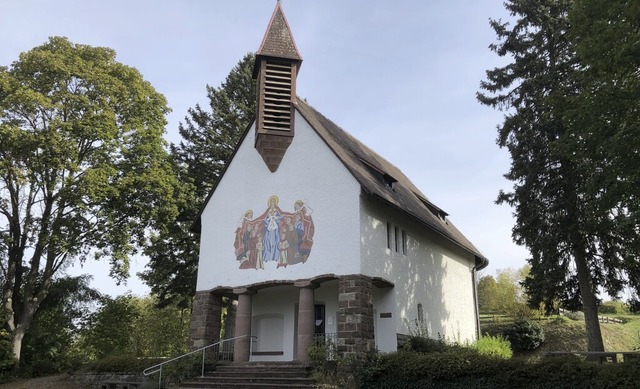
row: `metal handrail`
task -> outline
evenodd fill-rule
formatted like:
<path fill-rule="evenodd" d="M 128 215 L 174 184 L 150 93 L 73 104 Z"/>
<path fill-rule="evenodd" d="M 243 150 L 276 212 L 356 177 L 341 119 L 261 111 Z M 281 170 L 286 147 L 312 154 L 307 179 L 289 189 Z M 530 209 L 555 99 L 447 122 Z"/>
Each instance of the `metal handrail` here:
<path fill-rule="evenodd" d="M 249 335 L 240 336 L 227 339 L 223 339 L 217 342 L 200 348 L 171 359 L 152 366 L 144 370 L 143 373 L 144 376 L 148 376 L 159 372 L 159 376 L 158 387 L 161 388 L 162 376 L 162 369 L 164 365 L 171 363 L 193 354 L 200 352 L 202 352 L 202 356 L 201 377 L 205 377 L 204 376 L 205 354 L 206 350 L 210 348 L 230 341 L 239 339 L 244 338 L 251 338 L 251 342 L 256 341 L 258 337 Z"/>

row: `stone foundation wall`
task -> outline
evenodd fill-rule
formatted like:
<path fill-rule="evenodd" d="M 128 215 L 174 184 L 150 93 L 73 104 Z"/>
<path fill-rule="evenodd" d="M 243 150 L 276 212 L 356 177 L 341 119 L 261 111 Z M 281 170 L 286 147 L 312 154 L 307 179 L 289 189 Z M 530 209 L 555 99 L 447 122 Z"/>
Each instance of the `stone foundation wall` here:
<path fill-rule="evenodd" d="M 337 351 L 342 355 L 355 354 L 365 352 L 375 348 L 372 294 L 372 285 L 371 278 L 363 275 L 350 275 L 340 277 L 339 282 L 339 307 L 337 315 Z"/>
<path fill-rule="evenodd" d="M 157 387 L 157 376 L 146 377 L 141 373 L 132 373 L 123 372 L 119 373 L 75 373 L 73 376 L 73 381 L 80 387 L 88 389 L 96 389 L 111 388 L 120 389 L 124 388 L 133 389 L 140 389 L 150 387 Z M 151 383 L 151 382 L 155 383 L 155 386 Z"/>

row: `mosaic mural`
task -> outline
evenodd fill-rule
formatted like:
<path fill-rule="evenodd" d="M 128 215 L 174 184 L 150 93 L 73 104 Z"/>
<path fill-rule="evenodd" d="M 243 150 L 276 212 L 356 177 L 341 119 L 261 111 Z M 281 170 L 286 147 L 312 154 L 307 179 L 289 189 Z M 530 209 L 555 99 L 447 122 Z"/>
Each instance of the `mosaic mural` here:
<path fill-rule="evenodd" d="M 255 219 L 253 210 L 247 210 L 243 214 L 236 230 L 234 246 L 236 259 L 239 263 L 239 269 L 264 269 L 265 263 L 276 262 L 276 268 L 307 262 L 313 244 L 314 224 L 311 215 L 312 211 L 306 203 L 301 200 L 296 201 L 293 206 L 293 212 L 285 212 L 279 206 L 279 198 L 274 195 L 267 200 L 267 210 Z"/>

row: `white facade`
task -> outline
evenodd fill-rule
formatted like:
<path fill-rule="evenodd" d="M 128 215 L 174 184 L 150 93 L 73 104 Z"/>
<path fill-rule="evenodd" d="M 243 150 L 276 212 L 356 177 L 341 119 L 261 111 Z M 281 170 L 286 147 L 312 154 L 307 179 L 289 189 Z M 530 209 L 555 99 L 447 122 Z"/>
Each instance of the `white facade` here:
<path fill-rule="evenodd" d="M 303 118 L 297 113 L 295 135 L 276 173 L 271 173 L 254 147 L 255 131 L 251 128 L 217 186 L 201 217 L 201 243 L 197 290 L 209 290 L 215 287 L 245 285 L 266 281 L 303 279 L 329 273 L 338 275 L 359 273 L 360 244 L 359 239 L 359 204 L 360 186 L 344 166 Z M 274 195 L 279 197 L 279 207 L 286 211 L 293 211 L 295 201 L 302 200 L 311 209 L 315 230 L 311 251 L 307 262 L 284 267 L 276 268 L 276 262 L 265 262 L 264 269 L 240 269 L 234 253 L 235 230 L 244 213 L 251 209 L 255 215 L 260 214 L 268 208 L 267 200 Z"/>
<path fill-rule="evenodd" d="M 472 254 L 396 209 L 362 194 L 361 185 L 307 121 L 296 110 L 295 135 L 276 172 L 270 171 L 255 148 L 255 130 L 250 128 L 201 214 L 201 244 L 197 291 L 207 291 L 251 286 L 256 292 L 252 295 L 250 332 L 258 339 L 251 344 L 251 361 L 295 360 L 299 358 L 297 344 L 299 289 L 293 282 L 328 275 L 314 291 L 314 303 L 323 307 L 324 334 L 338 333 L 339 276 L 360 274 L 380 280 L 372 289 L 374 335 L 376 348 L 384 353 L 397 350 L 397 334 L 409 334 L 414 328 L 416 320 L 422 320 L 431 338 L 441 337 L 462 343 L 475 341 L 477 332 L 473 271 L 476 257 Z M 314 222 L 313 246 L 306 262 L 278 268 L 276 261 L 266 261 L 258 268 L 241 268 L 234 245 L 244 215 L 250 210 L 252 215 L 260 215 L 269 208 L 268 200 L 277 195 L 279 209 L 293 213 L 295 202 L 302 200 Z"/>
<path fill-rule="evenodd" d="M 387 280 L 395 286 L 383 296 L 384 289 L 378 291 L 374 297 L 374 308 L 377 312 L 376 319 L 379 350 L 393 351 L 396 337 L 387 339 L 390 332 L 407 334 L 410 329 L 415 332 L 416 320 L 421 319 L 431 338 L 442 337 L 452 341 L 473 342 L 476 338 L 476 318 L 473 271 L 475 264 L 475 257 L 395 210 L 378 202 L 361 200 L 361 252 L 362 274 Z M 387 312 L 391 317 L 381 318 L 379 314 Z M 388 236 L 387 228 L 392 228 Z M 385 331 L 380 331 L 384 325 Z"/>
<path fill-rule="evenodd" d="M 270 361 L 293 360 L 297 359 L 296 350 L 296 335 L 298 303 L 298 288 L 291 286 L 280 286 L 260 290 L 253 298 L 252 327 L 252 333 L 256 338 L 252 345 L 251 361 Z M 338 292 L 337 280 L 322 283 L 319 288 L 315 290 L 315 304 L 325 306 L 325 333 L 332 334 L 337 333 Z"/>

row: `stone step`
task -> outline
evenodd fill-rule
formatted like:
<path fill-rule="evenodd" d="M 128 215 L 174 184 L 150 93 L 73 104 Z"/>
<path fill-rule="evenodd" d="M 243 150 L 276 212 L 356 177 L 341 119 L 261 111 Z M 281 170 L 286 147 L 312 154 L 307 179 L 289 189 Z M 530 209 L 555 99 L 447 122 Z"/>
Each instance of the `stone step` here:
<path fill-rule="evenodd" d="M 254 370 L 249 371 L 226 371 L 206 372 L 204 377 L 236 377 L 259 376 L 267 376 L 277 378 L 293 378 L 306 377 L 310 374 L 306 371 L 274 371 Z"/>
<path fill-rule="evenodd" d="M 267 376 L 269 377 L 261 376 L 212 376 L 208 377 L 199 377 L 191 380 L 193 381 L 204 382 L 210 382 L 214 381 L 219 382 L 255 382 L 291 384 L 295 384 L 300 383 L 304 384 L 313 383 L 313 379 L 306 377 L 279 377 Z"/>
<path fill-rule="evenodd" d="M 174 389 L 209 389 L 222 388 L 245 389 L 272 389 L 276 388 L 289 389 L 318 389 L 318 386 L 314 384 L 305 385 L 287 384 L 277 384 L 255 383 L 245 384 L 247 383 L 218 383 L 214 382 L 203 384 L 205 383 L 193 383 L 187 382 Z"/>
<path fill-rule="evenodd" d="M 250 389 L 259 388 L 278 388 L 301 389 L 314 389 L 318 387 L 312 379 L 304 379 L 290 380 L 255 378 L 239 379 L 235 378 L 229 379 L 200 379 L 185 381 L 179 385 L 179 389 L 190 389 L 221 388 L 235 388 L 239 389 L 244 388 Z"/>
<path fill-rule="evenodd" d="M 310 374 L 311 370 L 304 368 L 293 369 L 279 368 L 268 368 L 256 367 L 254 368 L 233 369 L 223 368 L 219 368 L 207 374 L 214 374 L 218 375 L 225 374 L 253 375 L 268 374 L 277 374 L 291 376 L 305 376 Z"/>
<path fill-rule="evenodd" d="M 222 364 L 217 366 L 215 371 L 206 372 L 204 377 L 193 378 L 180 384 L 179 389 L 229 388 L 240 389 L 278 388 L 295 389 L 314 389 L 318 387 L 310 376 L 311 370 L 308 364 L 296 362 L 250 362 L 238 364 Z"/>

